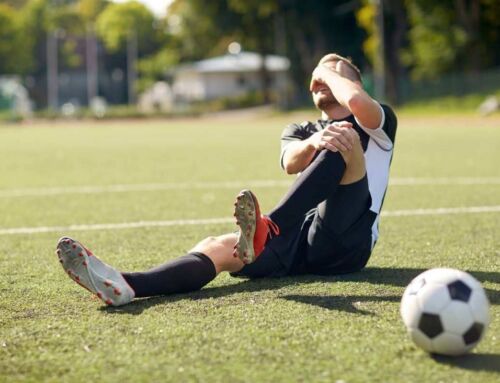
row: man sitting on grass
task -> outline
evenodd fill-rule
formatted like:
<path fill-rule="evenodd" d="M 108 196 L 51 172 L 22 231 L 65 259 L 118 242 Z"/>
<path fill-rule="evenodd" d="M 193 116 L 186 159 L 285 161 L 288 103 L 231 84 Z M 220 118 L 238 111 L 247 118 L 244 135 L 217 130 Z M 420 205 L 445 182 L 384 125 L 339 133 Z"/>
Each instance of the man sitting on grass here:
<path fill-rule="evenodd" d="M 202 240 L 185 255 L 146 272 L 120 272 L 101 261 L 80 243 L 68 237 L 61 238 L 57 245 L 57 254 L 63 267 L 71 278 L 110 305 L 124 305 L 134 298 L 188 292 L 200 289 L 223 271 L 250 278 L 287 276 L 307 273 L 329 275 L 360 271 L 366 264 L 378 237 L 379 216 L 387 187 L 397 125 L 397 120 L 391 108 L 372 99 L 362 88 L 360 71 L 350 60 L 336 54 L 328 54 L 322 58 L 313 72 L 310 87 L 314 103 L 321 112 L 321 118 L 316 122 L 305 122 L 288 126 L 282 134 L 281 166 L 289 174 L 300 174 L 278 205 L 266 215 L 262 215 L 255 195 L 249 190 L 242 191 L 237 197 L 234 212 L 240 231 Z"/>

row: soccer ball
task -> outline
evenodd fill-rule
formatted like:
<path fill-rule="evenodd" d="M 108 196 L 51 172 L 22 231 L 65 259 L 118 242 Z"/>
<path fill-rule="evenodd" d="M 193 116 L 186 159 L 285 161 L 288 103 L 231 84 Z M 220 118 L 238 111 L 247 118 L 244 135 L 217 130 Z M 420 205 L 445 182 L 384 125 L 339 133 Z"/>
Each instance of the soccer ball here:
<path fill-rule="evenodd" d="M 405 325 L 414 343 L 427 352 L 446 355 L 460 355 L 469 351 L 479 343 L 489 325 L 489 303 L 484 290 L 479 282 L 468 273 L 454 269 L 436 268 L 424 272 L 419 275 L 409 284 L 404 293 L 401 304 L 401 314 Z"/>

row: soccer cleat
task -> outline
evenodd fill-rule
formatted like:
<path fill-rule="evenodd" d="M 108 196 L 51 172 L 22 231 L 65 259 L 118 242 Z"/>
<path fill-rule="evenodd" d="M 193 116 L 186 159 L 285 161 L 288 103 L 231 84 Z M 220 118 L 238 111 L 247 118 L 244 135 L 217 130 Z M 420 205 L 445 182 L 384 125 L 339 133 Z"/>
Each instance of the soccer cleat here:
<path fill-rule="evenodd" d="M 236 223 L 240 229 L 236 245 L 235 244 L 233 255 L 240 258 L 244 264 L 251 264 L 262 252 L 271 234 L 275 235 L 279 235 L 279 227 L 266 216 L 261 215 L 260 209 L 256 196 L 249 190 L 244 190 L 239 193 L 236 200 L 234 214 L 236 218 Z"/>
<path fill-rule="evenodd" d="M 135 297 L 135 293 L 120 273 L 112 267 L 104 263 L 95 256 L 79 242 L 68 237 L 63 237 L 58 241 L 56 253 L 62 266 L 70 278 L 80 285 L 94 294 L 104 302 L 109 305 L 118 306 L 129 303 Z"/>

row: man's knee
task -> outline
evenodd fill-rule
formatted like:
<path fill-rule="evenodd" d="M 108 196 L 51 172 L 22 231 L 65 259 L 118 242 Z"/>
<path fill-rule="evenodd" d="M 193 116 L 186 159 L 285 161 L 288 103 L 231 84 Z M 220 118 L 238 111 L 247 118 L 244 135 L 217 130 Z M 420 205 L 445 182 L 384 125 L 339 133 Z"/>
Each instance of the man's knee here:
<path fill-rule="evenodd" d="M 240 259 L 233 256 L 233 248 L 237 241 L 237 237 L 235 233 L 231 233 L 219 236 L 209 236 L 198 243 L 190 252 L 201 252 L 210 258 L 216 267 L 216 272 L 226 271 L 235 272 L 240 270 L 244 265 Z"/>
<path fill-rule="evenodd" d="M 353 146 L 352 150 L 345 152 L 340 152 L 346 164 L 346 167 L 343 178 L 342 178 L 340 183 L 344 185 L 350 184 L 358 181 L 364 177 L 366 173 L 366 168 L 365 163 L 364 152 L 359 139 Z"/>

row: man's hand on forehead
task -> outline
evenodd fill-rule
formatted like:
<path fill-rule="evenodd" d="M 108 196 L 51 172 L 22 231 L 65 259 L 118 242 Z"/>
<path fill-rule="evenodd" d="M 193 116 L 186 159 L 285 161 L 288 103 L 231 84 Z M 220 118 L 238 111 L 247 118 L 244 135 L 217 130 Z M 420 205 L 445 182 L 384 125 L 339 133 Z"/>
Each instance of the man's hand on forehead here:
<path fill-rule="evenodd" d="M 335 66 L 335 71 L 341 76 L 352 80 L 351 68 L 343 61 L 342 60 L 338 60 Z"/>
<path fill-rule="evenodd" d="M 310 85 L 310 91 L 313 91 L 314 87 L 320 84 L 324 84 L 327 82 L 323 79 L 327 74 L 332 72 L 336 73 L 342 77 L 347 79 L 351 81 L 356 81 L 356 79 L 352 72 L 352 70 L 347 63 L 342 60 L 335 61 L 328 61 L 320 64 L 314 69 Z"/>
<path fill-rule="evenodd" d="M 325 63 L 323 64 L 319 64 L 314 70 L 312 74 L 312 76 L 310 84 L 310 91 L 313 91 L 315 87 L 319 86 L 320 85 L 326 84 L 326 82 L 324 78 L 327 73 L 330 72 L 334 72 L 336 71 L 334 66 L 329 65 L 331 66 L 326 65 L 329 63 Z"/>

